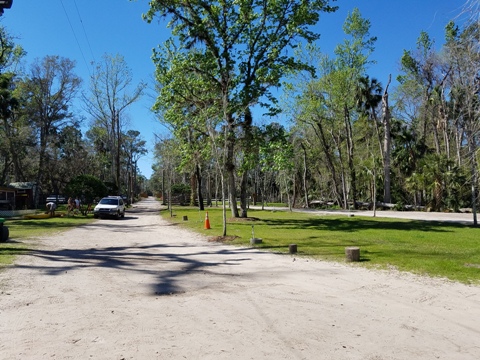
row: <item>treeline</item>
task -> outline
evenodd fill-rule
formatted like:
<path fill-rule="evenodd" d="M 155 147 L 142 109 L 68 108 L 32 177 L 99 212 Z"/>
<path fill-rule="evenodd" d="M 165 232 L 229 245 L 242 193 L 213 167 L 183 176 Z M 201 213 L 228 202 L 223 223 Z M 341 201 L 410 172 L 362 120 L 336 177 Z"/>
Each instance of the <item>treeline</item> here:
<path fill-rule="evenodd" d="M 361 18 L 357 9 L 345 21 L 346 35 L 352 35 L 336 48 L 334 58 L 318 55 L 313 58 L 321 59 L 317 68 L 319 77 L 303 80 L 294 90 L 289 112 L 293 120 L 292 137 L 306 148 L 307 178 L 311 193 L 315 199 L 332 199 L 343 208 L 356 205 L 359 201 L 373 204 L 377 202 L 392 203 L 399 209 L 403 209 L 406 204 L 435 211 L 457 211 L 461 208 L 475 208 L 477 201 L 477 160 L 479 125 L 479 79 L 480 59 L 478 50 L 479 28 L 476 22 L 468 26 L 462 31 L 451 21 L 445 28 L 445 43 L 439 51 L 435 50 L 434 42 L 425 31 L 419 35 L 416 50 L 405 51 L 400 61 L 400 73 L 395 76 L 399 85 L 392 89 L 390 77 L 384 87 L 376 78 L 370 78 L 367 71 L 370 56 L 373 52 L 376 38 L 369 35 L 369 21 Z"/>
<path fill-rule="evenodd" d="M 333 55 L 323 54 L 313 46 L 318 36 L 307 29 L 317 22 L 319 13 L 336 11 L 327 1 L 281 1 L 233 1 L 205 3 L 194 1 L 185 6 L 182 2 L 152 3 L 146 18 L 150 20 L 157 16 L 168 20 L 174 37 L 155 52 L 156 77 L 159 95 L 154 109 L 161 120 L 172 129 L 173 138 L 159 139 L 156 150 L 157 168 L 155 179 L 159 188 L 169 189 L 170 184 L 183 183 L 191 185 L 191 203 L 204 204 L 203 198 L 228 198 L 232 216 L 247 216 L 248 203 L 259 199 L 288 202 L 292 206 L 309 206 L 313 200 L 344 208 L 355 208 L 361 204 L 387 204 L 402 210 L 406 205 L 437 211 L 457 211 L 461 208 L 469 208 L 476 212 L 478 188 L 479 92 L 480 81 L 479 24 L 475 21 L 467 22 L 462 29 L 452 22 L 446 24 L 444 45 L 438 51 L 427 32 L 420 33 L 415 50 L 404 50 L 399 73 L 381 81 L 370 76 L 369 71 L 375 49 L 376 37 L 370 34 L 370 21 L 362 17 L 358 9 L 353 9 L 344 23 L 345 38 L 336 48 Z M 282 112 L 290 119 L 288 124 L 273 123 L 268 117 L 254 118 L 261 106 L 272 116 Z M 270 90 L 278 87 L 286 77 L 289 83 L 282 83 L 286 99 L 281 104 Z"/>
<path fill-rule="evenodd" d="M 0 27 L 0 115 L 1 119 L 0 136 L 0 187 L 17 182 L 35 182 L 34 206 L 38 206 L 45 194 L 63 194 L 66 187 L 72 180 L 81 175 L 92 176 L 105 183 L 110 194 L 125 194 L 129 196 L 140 193 L 140 185 L 146 181 L 138 172 L 137 161 L 146 151 L 145 142 L 138 131 L 126 129 L 125 110 L 142 95 L 145 84 L 138 84 L 133 91 L 129 92 L 132 81 L 131 73 L 122 56 L 105 55 L 101 62 L 97 63 L 88 84 L 88 90 L 82 90 L 82 79 L 75 74 L 75 64 L 72 60 L 54 55 L 35 60 L 31 65 L 24 66 L 25 51 L 20 45 L 16 44 L 5 28 Z M 84 118 L 82 110 L 86 110 L 89 120 Z M 87 120 L 87 132 L 81 134 Z M 74 196 L 83 194 L 68 194 Z"/>

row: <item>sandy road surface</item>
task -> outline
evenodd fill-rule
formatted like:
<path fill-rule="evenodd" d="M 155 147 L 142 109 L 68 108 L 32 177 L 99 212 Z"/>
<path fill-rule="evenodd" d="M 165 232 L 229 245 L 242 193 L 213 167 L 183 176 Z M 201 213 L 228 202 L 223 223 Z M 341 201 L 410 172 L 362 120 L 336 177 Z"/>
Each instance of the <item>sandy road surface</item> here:
<path fill-rule="evenodd" d="M 121 220 L 102 220 L 53 237 L 31 240 L 40 244 L 35 252 L 20 257 L 13 267 L 0 271 L 0 359 L 7 359 L 339 359 L 397 360 L 404 359 L 480 359 L 480 288 L 392 272 L 379 272 L 342 264 L 320 262 L 207 242 L 201 237 L 164 222 L 157 214 L 158 204 L 150 199 L 140 203 Z"/>

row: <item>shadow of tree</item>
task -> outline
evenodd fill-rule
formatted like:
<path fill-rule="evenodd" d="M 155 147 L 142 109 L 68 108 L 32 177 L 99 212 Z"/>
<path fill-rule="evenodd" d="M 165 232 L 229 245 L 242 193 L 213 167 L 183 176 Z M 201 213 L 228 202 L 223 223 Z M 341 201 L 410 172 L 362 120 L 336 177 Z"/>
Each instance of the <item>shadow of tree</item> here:
<path fill-rule="evenodd" d="M 213 246 L 211 250 L 206 250 L 195 252 L 184 252 L 193 247 L 189 245 L 172 245 L 156 244 L 138 246 L 77 249 L 43 250 L 32 250 L 29 255 L 43 259 L 47 264 L 43 266 L 18 265 L 15 267 L 40 270 L 45 274 L 51 276 L 57 276 L 66 272 L 76 271 L 88 268 L 105 268 L 154 276 L 156 282 L 151 285 L 153 295 L 171 295 L 185 292 L 190 287 L 182 286 L 182 281 L 189 277 L 208 274 L 210 283 L 222 281 L 234 275 L 227 272 L 213 269 L 219 267 L 234 266 L 251 259 L 247 255 L 248 249 L 234 248 L 226 249 Z M 175 253 L 174 248 L 183 248 Z M 200 260 L 208 257 L 211 261 Z M 187 281 L 191 285 L 191 278 Z"/>
<path fill-rule="evenodd" d="M 233 276 L 254 276 L 250 274 L 233 274 L 225 269 L 251 260 L 251 248 L 231 248 L 203 243 L 197 245 L 185 244 L 159 244 L 80 248 L 76 249 L 25 249 L 18 246 L 10 250 L 18 254 L 27 252 L 31 255 L 42 259 L 44 265 L 15 265 L 19 267 L 37 269 L 50 276 L 57 276 L 65 272 L 87 269 L 115 269 L 126 275 L 130 273 L 148 275 L 154 279 L 150 285 L 152 295 L 168 295 L 181 293 L 193 288 L 200 288 L 219 282 L 226 282 Z M 421 230 L 432 232 L 446 232 L 466 225 L 453 223 L 406 220 L 384 220 L 355 217 L 356 218 L 342 218 L 326 216 L 300 219 L 288 218 L 258 220 L 273 230 L 297 229 L 328 230 L 352 232 L 375 228 L 380 230 L 401 231 Z M 116 237 L 120 234 L 134 234 L 140 232 L 155 233 L 158 229 L 173 226 L 169 224 L 136 224 L 133 220 L 140 216 L 158 216 L 159 210 L 145 209 L 138 209 L 131 215 L 121 220 L 102 220 L 81 226 L 92 231 L 99 229 L 110 231 Z M 364 253 L 363 260 L 368 262 L 368 253 Z M 327 248 L 332 245 L 326 242 L 321 245 Z M 273 250 L 270 245 L 263 248 Z M 256 247 L 255 252 L 263 251 Z"/>
<path fill-rule="evenodd" d="M 373 220 L 364 217 L 346 218 L 340 218 L 332 216 L 327 216 L 323 217 L 314 217 L 302 219 L 284 218 L 286 219 L 265 219 L 260 222 L 273 228 L 286 229 L 284 228 L 297 229 L 328 230 L 335 231 L 354 232 L 366 230 L 370 229 L 402 231 L 407 231 L 444 232 L 448 232 L 450 227 L 452 229 L 472 227 L 468 225 L 459 223 L 442 221 L 430 221 L 408 220 L 385 218 L 377 218 Z"/>
<path fill-rule="evenodd" d="M 5 245 L 5 246 L 0 248 L 0 255 L 19 255 L 31 253 L 32 249 L 19 247 L 10 246 L 8 245 L 13 244 L 10 242 L 6 244 Z"/>

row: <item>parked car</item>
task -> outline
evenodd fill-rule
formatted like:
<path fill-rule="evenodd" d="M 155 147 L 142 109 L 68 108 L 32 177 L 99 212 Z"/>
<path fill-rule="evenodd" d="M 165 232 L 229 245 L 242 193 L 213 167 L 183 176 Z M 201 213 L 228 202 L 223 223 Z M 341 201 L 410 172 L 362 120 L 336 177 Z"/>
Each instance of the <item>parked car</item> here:
<path fill-rule="evenodd" d="M 121 196 L 126 206 L 128 207 L 129 204 L 130 206 L 130 200 L 127 195 L 122 194 L 119 196 Z"/>
<path fill-rule="evenodd" d="M 50 195 L 46 198 L 46 202 L 53 202 L 59 204 L 65 204 L 66 202 L 66 198 L 62 195 Z"/>
<path fill-rule="evenodd" d="M 101 199 L 95 207 L 93 213 L 95 218 L 113 217 L 117 219 L 125 217 L 125 204 L 121 196 L 109 196 L 109 197 L 105 197 Z"/>

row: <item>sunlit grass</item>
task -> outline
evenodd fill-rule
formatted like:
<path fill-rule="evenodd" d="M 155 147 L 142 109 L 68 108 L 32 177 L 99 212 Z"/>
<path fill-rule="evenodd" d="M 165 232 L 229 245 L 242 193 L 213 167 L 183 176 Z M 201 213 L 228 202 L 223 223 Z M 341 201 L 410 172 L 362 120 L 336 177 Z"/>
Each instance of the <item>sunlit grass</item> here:
<path fill-rule="evenodd" d="M 273 211 L 248 210 L 249 220 L 232 219 L 227 209 L 227 229 L 228 243 L 249 246 L 253 228 L 254 236 L 262 239 L 262 243 L 254 246 L 276 252 L 287 253 L 289 244 L 297 244 L 298 254 L 324 260 L 345 261 L 345 246 L 359 246 L 361 251 L 361 265 L 383 269 L 392 268 L 413 273 L 438 277 L 443 277 L 466 283 L 480 283 L 480 229 L 461 224 L 367 217 L 352 217 L 333 215 L 318 215 L 285 211 Z M 170 219 L 169 212 L 161 212 L 165 218 L 213 238 L 218 238 L 222 233 L 222 213 L 220 208 L 207 208 L 211 230 L 204 230 L 205 211 L 201 212 L 194 208 L 179 207 L 174 209 L 175 216 Z M 187 216 L 189 221 L 183 221 L 183 216 Z"/>
<path fill-rule="evenodd" d="M 446 278 L 467 283 L 480 283 L 480 229 L 460 224 L 366 217 L 352 217 L 333 215 L 321 215 L 284 211 L 273 211 L 249 210 L 249 219 L 233 219 L 227 211 L 227 239 L 220 239 L 222 234 L 222 212 L 220 208 L 207 208 L 211 230 L 204 229 L 206 211 L 200 211 L 196 208 L 176 207 L 173 212 L 175 216 L 171 218 L 168 211 L 160 212 L 165 218 L 216 240 L 225 240 L 230 244 L 249 246 L 252 235 L 262 239 L 262 244 L 254 245 L 267 250 L 287 254 L 289 244 L 297 244 L 298 252 L 297 256 L 307 256 L 318 259 L 343 262 L 345 258 L 345 246 L 359 246 L 361 250 L 361 265 L 383 269 L 395 268 L 413 273 Z M 15 256 L 29 251 L 35 247 L 34 239 L 58 233 L 92 221 L 92 217 L 75 216 L 71 217 L 31 220 L 8 220 L 4 223 L 10 229 L 10 240 L 6 243 L 0 243 L 0 265 L 11 263 Z M 187 216 L 188 220 L 183 222 L 183 216 Z M 25 238 L 33 241 L 24 242 Z"/>
<path fill-rule="evenodd" d="M 4 265 L 11 264 L 15 257 L 20 254 L 30 251 L 35 245 L 33 241 L 27 244 L 22 240 L 31 239 L 53 235 L 71 229 L 83 224 L 93 222 L 94 218 L 90 215 L 87 217 L 82 216 L 68 217 L 58 217 L 45 219 L 19 220 L 6 220 L 4 225 L 8 227 L 10 234 L 9 241 L 0 244 L 0 266 Z"/>

